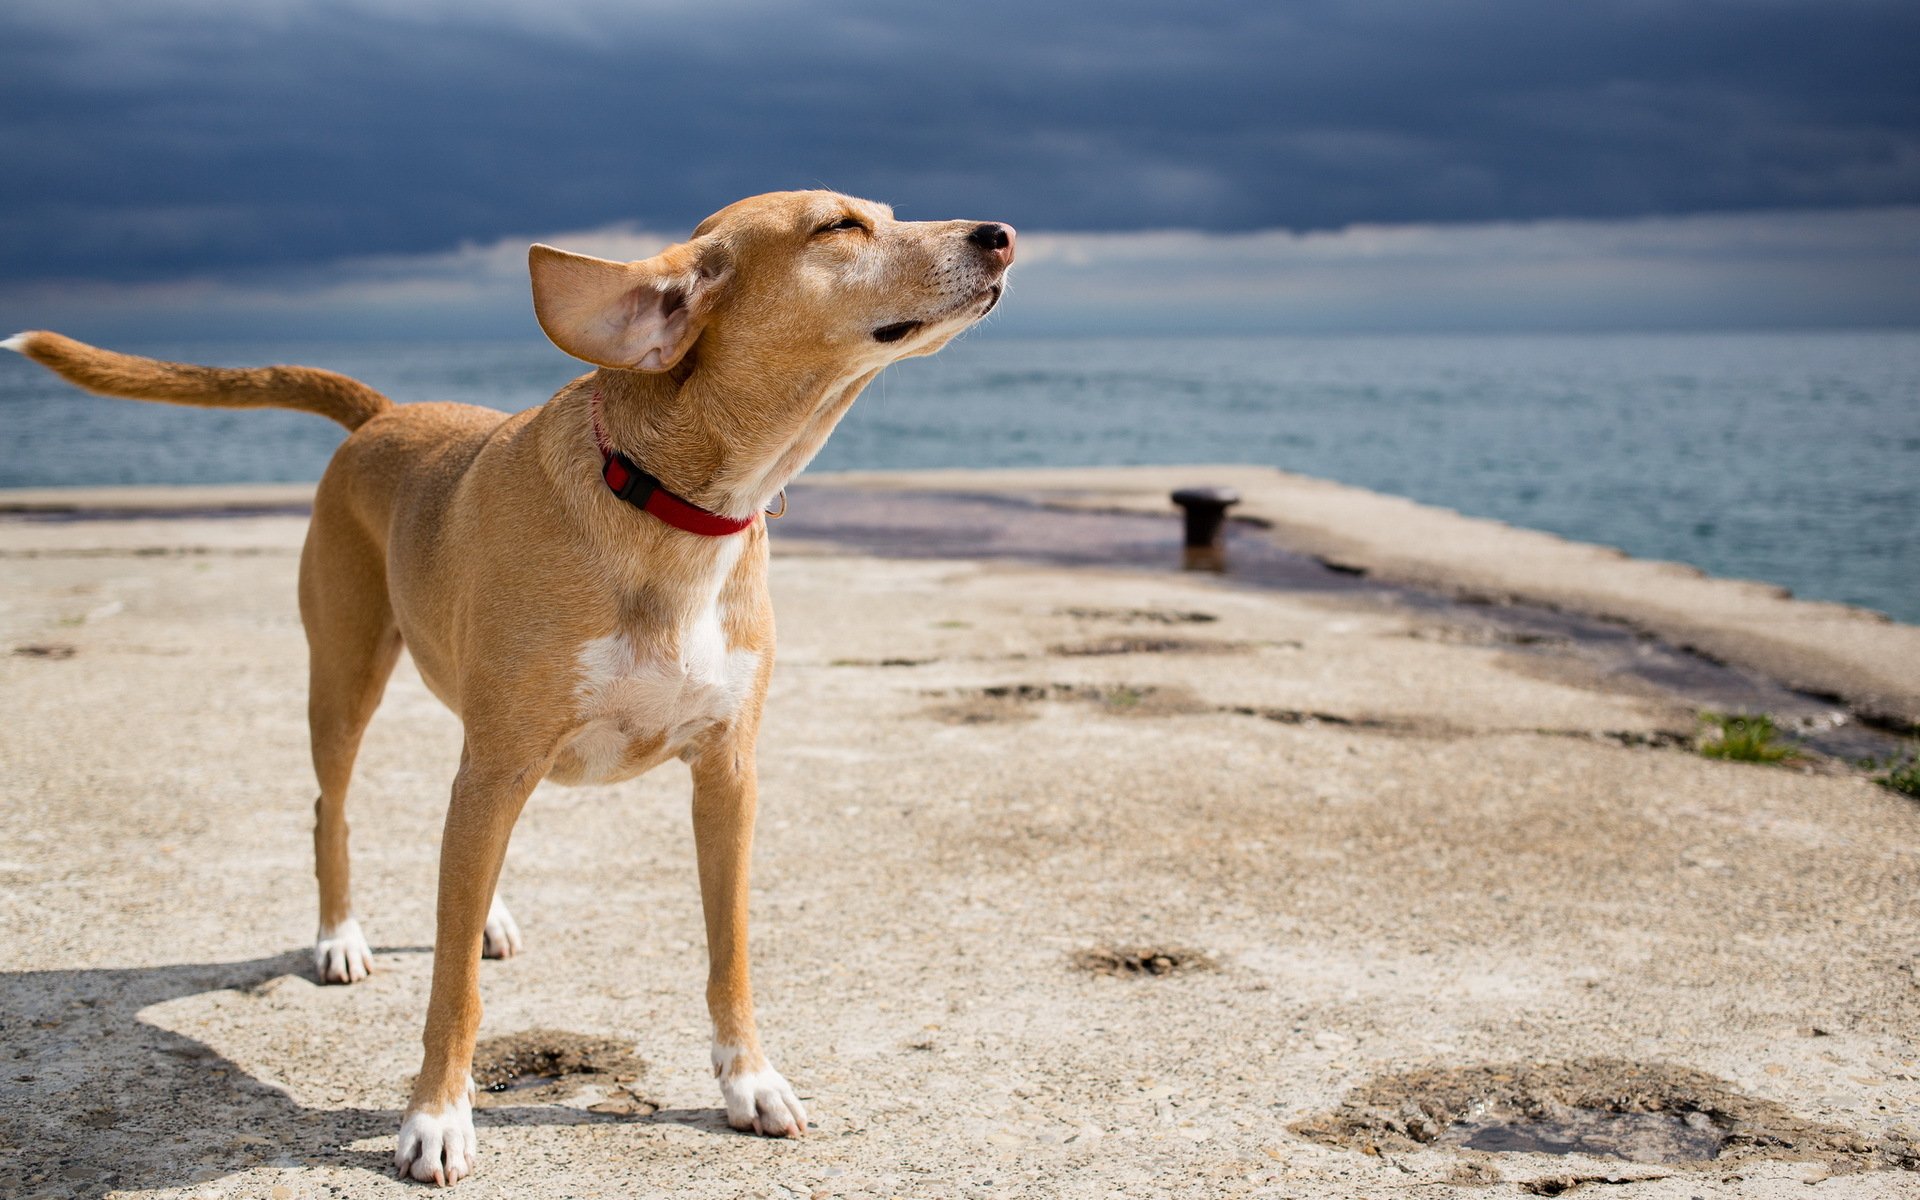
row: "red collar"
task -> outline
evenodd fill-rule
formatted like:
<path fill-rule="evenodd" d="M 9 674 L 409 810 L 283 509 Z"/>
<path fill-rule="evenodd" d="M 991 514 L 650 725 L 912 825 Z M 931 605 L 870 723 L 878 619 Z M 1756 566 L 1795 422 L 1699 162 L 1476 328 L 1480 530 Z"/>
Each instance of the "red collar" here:
<path fill-rule="evenodd" d="M 593 435 L 603 458 L 602 478 L 606 485 L 618 498 L 675 528 L 705 536 L 725 536 L 743 531 L 752 525 L 759 514 L 743 519 L 732 518 L 707 510 L 667 490 L 656 477 L 647 472 L 631 459 L 613 448 L 600 416 L 601 394 L 596 390 L 590 404 Z"/>

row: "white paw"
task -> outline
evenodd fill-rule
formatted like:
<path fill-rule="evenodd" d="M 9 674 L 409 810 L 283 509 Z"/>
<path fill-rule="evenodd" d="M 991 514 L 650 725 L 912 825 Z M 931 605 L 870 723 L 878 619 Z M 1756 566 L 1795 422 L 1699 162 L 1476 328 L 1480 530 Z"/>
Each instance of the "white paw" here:
<path fill-rule="evenodd" d="M 806 1112 L 790 1084 L 759 1055 L 745 1056 L 737 1049 L 716 1044 L 713 1051 L 714 1068 L 723 1096 L 730 1127 L 771 1137 L 793 1137 L 805 1133 L 807 1126 Z M 756 1058 L 759 1063 L 758 1069 L 741 1069 L 743 1064 Z"/>
<path fill-rule="evenodd" d="M 492 900 L 484 929 L 483 946 L 483 956 L 492 959 L 504 959 L 513 957 L 521 951 L 523 946 L 520 930 L 510 912 L 496 895 Z"/>
<path fill-rule="evenodd" d="M 451 1185 L 472 1172 L 477 1156 L 477 1140 L 472 1120 L 471 1100 L 463 1097 L 456 1104 L 437 1112 L 422 1109 L 406 1115 L 399 1133 L 394 1162 L 398 1176 L 441 1186 Z"/>
<path fill-rule="evenodd" d="M 371 949 L 356 919 L 350 917 L 332 928 L 323 927 L 319 930 L 314 950 L 314 960 L 316 971 L 322 983 L 354 983 L 366 978 L 372 971 Z"/>

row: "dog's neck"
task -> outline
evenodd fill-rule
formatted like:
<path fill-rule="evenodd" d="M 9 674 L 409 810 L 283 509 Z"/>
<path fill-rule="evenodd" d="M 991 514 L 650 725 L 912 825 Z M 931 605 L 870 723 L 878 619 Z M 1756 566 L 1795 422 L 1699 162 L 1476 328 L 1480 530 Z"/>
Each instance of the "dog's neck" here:
<path fill-rule="evenodd" d="M 600 413 L 612 446 L 634 460 L 676 495 L 718 514 L 743 520 L 763 510 L 814 456 L 879 367 L 848 375 L 798 374 L 785 378 L 745 377 L 690 358 L 670 372 L 656 374 L 603 368 L 594 374 L 591 385 L 600 396 Z"/>

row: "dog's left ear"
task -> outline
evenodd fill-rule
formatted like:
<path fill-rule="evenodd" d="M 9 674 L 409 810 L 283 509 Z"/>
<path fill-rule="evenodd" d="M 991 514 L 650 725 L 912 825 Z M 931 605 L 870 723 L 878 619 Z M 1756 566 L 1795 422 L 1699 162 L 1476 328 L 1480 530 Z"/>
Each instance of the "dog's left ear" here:
<path fill-rule="evenodd" d="M 529 268 L 535 313 L 541 327 L 553 343 L 569 355 L 602 367 L 658 372 L 670 370 L 694 344 L 712 313 L 731 266 L 725 248 L 704 238 L 674 246 L 650 259 L 621 263 L 570 253 L 537 243 L 529 249 Z"/>

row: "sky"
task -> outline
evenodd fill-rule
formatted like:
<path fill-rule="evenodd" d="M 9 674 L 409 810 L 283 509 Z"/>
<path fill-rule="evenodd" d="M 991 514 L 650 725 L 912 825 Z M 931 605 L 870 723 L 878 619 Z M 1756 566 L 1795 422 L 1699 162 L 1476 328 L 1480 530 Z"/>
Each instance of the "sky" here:
<path fill-rule="evenodd" d="M 59 325 L 83 336 L 508 336 L 529 330 L 523 249 L 533 239 L 620 256 L 650 253 L 739 195 L 821 185 L 893 203 L 903 218 L 998 218 L 1022 229 L 1021 263 L 997 326 L 1013 333 L 1847 327 L 1920 325 L 1920 5 L 1859 0 L 1185 0 L 979 0 L 963 5 L 682 0 L 414 0 L 379 4 L 280 0 L 8 0 L 0 24 L 0 314 L 7 325 Z"/>

